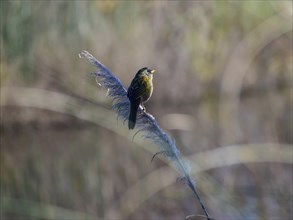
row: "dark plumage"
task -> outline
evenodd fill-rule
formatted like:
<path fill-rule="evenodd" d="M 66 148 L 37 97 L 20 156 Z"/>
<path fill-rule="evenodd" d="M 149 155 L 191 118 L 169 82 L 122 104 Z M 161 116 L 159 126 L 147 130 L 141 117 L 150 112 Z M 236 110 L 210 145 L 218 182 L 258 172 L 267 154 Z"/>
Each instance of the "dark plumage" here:
<path fill-rule="evenodd" d="M 128 89 L 127 94 L 128 99 L 129 97 L 130 103 L 130 112 L 129 116 L 128 125 L 129 129 L 133 129 L 134 128 L 136 123 L 137 111 L 140 104 L 143 106 L 143 103 L 147 101 L 151 97 L 153 90 L 153 85 L 152 81 L 155 70 L 148 69 L 147 67 L 144 67 L 137 72 Z"/>

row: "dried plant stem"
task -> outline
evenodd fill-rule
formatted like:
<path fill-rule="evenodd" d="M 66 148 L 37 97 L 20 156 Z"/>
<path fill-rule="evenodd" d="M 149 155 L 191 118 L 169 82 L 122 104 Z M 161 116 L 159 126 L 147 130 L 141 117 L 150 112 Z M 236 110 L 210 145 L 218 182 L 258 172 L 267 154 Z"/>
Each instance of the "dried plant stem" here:
<path fill-rule="evenodd" d="M 188 177 L 187 180 L 188 185 L 191 189 L 197 198 L 206 216 L 208 220 L 212 220 L 212 217 L 211 219 L 206 208 L 202 201 L 200 196 L 196 189 L 194 182 L 189 178 L 191 177 Z"/>

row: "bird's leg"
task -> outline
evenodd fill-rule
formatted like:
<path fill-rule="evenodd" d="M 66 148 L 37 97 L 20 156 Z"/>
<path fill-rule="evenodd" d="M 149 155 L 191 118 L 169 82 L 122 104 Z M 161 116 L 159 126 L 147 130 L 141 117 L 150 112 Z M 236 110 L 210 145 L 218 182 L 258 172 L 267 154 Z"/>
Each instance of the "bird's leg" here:
<path fill-rule="evenodd" d="M 146 109 L 142 101 L 141 105 L 143 113 L 144 112 L 146 112 Z"/>

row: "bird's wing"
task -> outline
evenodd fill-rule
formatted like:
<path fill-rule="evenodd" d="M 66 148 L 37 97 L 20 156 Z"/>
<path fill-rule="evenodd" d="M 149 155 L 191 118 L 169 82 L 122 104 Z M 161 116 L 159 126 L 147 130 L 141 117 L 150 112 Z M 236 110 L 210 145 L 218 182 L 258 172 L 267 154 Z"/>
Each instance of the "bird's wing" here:
<path fill-rule="evenodd" d="M 128 94 L 127 95 L 129 99 L 133 101 L 136 100 L 140 99 L 145 93 L 146 91 L 146 83 L 144 77 L 140 77 L 142 78 L 136 78 L 132 81 L 130 86 L 128 90 Z"/>

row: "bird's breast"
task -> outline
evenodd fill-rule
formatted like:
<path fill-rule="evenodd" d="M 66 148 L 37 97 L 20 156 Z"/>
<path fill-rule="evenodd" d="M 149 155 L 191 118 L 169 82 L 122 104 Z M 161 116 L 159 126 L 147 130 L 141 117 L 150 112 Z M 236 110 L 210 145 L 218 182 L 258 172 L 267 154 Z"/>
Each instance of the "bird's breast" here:
<path fill-rule="evenodd" d="M 153 90 L 153 88 L 152 79 L 151 79 L 147 76 L 143 76 L 142 82 L 143 80 L 143 86 L 145 87 L 144 90 L 145 91 L 143 95 L 142 96 L 142 101 L 145 102 L 151 97 Z"/>

